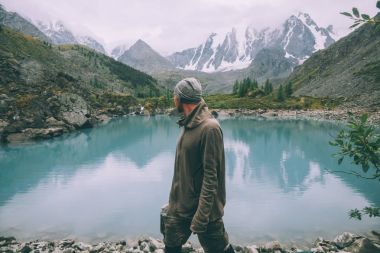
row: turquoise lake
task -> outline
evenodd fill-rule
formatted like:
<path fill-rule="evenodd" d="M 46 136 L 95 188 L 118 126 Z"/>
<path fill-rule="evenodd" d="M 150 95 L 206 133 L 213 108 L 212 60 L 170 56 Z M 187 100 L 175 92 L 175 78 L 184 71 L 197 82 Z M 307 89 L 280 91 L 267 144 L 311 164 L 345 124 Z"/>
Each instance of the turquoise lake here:
<path fill-rule="evenodd" d="M 148 117 L 133 116 L 114 120 L 104 126 L 62 136 L 54 139 L 27 144 L 0 146 L 0 235 L 11 235 L 20 240 L 73 238 L 90 242 L 105 240 L 133 239 L 141 235 L 147 235 L 162 238 L 159 229 L 159 217 L 160 207 L 167 202 L 172 179 L 175 147 L 180 131 L 176 123 L 177 118 L 164 116 Z M 342 126 L 332 122 L 309 120 L 263 120 L 252 118 L 220 119 L 224 135 L 226 158 L 226 179 L 227 199 L 224 221 L 232 243 L 256 244 L 276 239 L 284 243 L 296 242 L 301 243 L 314 241 L 319 235 L 329 239 L 345 231 L 361 233 L 380 229 L 380 221 L 367 218 L 361 221 L 349 219 L 348 210 L 380 203 L 380 183 L 338 173 L 330 174 L 326 170 L 356 169 L 348 161 L 338 167 L 336 159 L 331 156 L 335 149 L 327 144 Z M 192 235 L 191 240 L 197 242 L 196 237 Z"/>

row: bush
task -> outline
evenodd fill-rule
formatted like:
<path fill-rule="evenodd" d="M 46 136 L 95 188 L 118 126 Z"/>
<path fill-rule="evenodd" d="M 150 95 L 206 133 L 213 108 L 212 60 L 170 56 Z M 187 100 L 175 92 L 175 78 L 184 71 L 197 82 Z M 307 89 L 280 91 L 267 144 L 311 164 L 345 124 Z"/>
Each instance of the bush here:
<path fill-rule="evenodd" d="M 360 167 L 362 171 L 336 171 L 353 175 L 359 177 L 367 179 L 380 181 L 380 135 L 376 134 L 374 127 L 367 123 L 368 115 L 364 114 L 359 117 L 354 116 L 353 114 L 349 112 L 348 129 L 347 131 L 343 130 L 340 131 L 333 141 L 330 141 L 329 144 L 338 148 L 340 150 L 332 156 L 338 157 L 338 164 L 341 164 L 345 158 L 349 158 L 351 162 Z M 363 215 L 367 215 L 370 217 L 380 217 L 380 209 L 377 207 L 366 207 L 362 210 L 354 209 L 350 211 L 350 217 L 361 220 Z M 371 174 L 368 177 L 367 174 Z"/>

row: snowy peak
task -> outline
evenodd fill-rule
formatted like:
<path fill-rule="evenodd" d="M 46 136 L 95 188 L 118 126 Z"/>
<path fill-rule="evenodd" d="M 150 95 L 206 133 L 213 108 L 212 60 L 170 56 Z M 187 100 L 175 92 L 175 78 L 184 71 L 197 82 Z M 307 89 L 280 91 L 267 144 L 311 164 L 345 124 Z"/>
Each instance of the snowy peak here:
<path fill-rule="evenodd" d="M 93 38 L 89 36 L 85 35 L 75 35 L 65 26 L 63 22 L 59 21 L 51 21 L 47 23 L 41 21 L 37 21 L 36 26 L 47 36 L 51 39 L 53 43 L 57 45 L 66 44 L 79 44 L 84 45 L 97 51 L 101 53 L 105 54 L 105 50 L 101 43 L 100 43 Z"/>
<path fill-rule="evenodd" d="M 45 23 L 41 21 L 37 21 L 36 25 L 44 34 L 51 38 L 51 39 L 53 43 L 58 45 L 65 44 L 78 44 L 78 43 L 75 37 L 64 25 L 61 21 L 58 21 Z"/>
<path fill-rule="evenodd" d="M 110 56 L 114 58 L 116 60 L 122 55 L 123 55 L 126 50 L 128 50 L 129 47 L 127 45 L 123 44 L 124 45 L 120 45 L 112 49 Z"/>
<path fill-rule="evenodd" d="M 89 36 L 77 36 L 76 38 L 79 44 L 84 45 L 93 49 L 101 53 L 106 54 L 105 50 L 102 44 L 101 44 L 97 41 L 91 37 Z"/>
<path fill-rule="evenodd" d="M 332 25 L 326 28 L 319 27 L 313 19 L 306 13 L 301 12 L 296 15 L 292 15 L 285 21 L 281 27 L 273 28 L 266 28 L 259 30 L 252 25 L 247 26 L 244 31 L 240 31 L 234 28 L 229 32 L 224 35 L 221 34 L 211 33 L 203 44 L 196 47 L 172 54 L 168 58 L 177 68 L 207 72 L 224 71 L 246 68 L 254 61 L 257 54 L 262 50 L 268 48 L 279 48 L 283 50 L 285 57 L 300 64 L 310 56 L 315 51 L 326 48 L 335 42 Z"/>
<path fill-rule="evenodd" d="M 333 38 L 334 34 L 332 25 L 330 25 L 326 28 L 320 27 L 315 23 L 307 13 L 300 13 L 302 12 L 298 13 L 298 19 L 300 19 L 307 28 L 313 33 L 315 41 L 315 45 L 314 46 L 315 50 L 318 50 L 326 48 L 336 41 Z"/>

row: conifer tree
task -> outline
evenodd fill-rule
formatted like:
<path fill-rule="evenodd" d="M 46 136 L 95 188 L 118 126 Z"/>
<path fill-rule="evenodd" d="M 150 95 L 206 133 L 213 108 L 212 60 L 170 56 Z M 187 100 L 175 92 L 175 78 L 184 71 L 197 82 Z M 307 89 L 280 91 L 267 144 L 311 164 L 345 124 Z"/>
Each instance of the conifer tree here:
<path fill-rule="evenodd" d="M 287 97 L 287 98 L 291 96 L 293 92 L 292 84 L 293 83 L 289 82 L 285 85 L 285 97 Z"/>
<path fill-rule="evenodd" d="M 271 83 L 270 84 L 269 79 L 267 79 L 264 86 L 264 91 L 265 95 L 270 95 L 268 94 L 272 93 L 273 89 L 273 87 Z"/>
<path fill-rule="evenodd" d="M 276 96 L 278 101 L 280 102 L 284 101 L 285 97 L 284 96 L 284 92 L 283 87 L 284 86 L 280 85 L 277 91 L 277 96 Z"/>

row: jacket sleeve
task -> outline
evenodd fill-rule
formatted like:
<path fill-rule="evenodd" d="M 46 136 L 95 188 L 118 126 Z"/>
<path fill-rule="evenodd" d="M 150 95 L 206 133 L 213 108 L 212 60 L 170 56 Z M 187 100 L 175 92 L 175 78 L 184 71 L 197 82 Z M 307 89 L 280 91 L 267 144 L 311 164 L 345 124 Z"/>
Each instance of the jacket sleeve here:
<path fill-rule="evenodd" d="M 220 167 L 222 156 L 224 151 L 223 142 L 222 131 L 218 128 L 211 128 L 206 130 L 202 138 L 201 147 L 203 158 L 203 168 L 204 172 L 198 207 L 196 212 L 192 220 L 190 228 L 192 232 L 199 233 L 205 232 L 209 223 L 209 219 L 214 202 L 215 195 L 217 194 L 218 180 L 218 167 Z"/>

